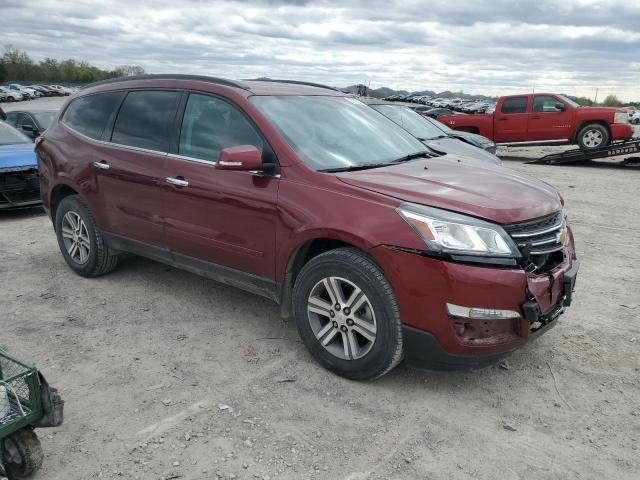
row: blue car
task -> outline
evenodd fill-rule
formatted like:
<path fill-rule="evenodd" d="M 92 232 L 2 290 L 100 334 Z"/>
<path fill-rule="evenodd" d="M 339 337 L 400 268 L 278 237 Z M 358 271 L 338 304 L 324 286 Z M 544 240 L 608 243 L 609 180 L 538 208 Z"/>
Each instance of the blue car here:
<path fill-rule="evenodd" d="M 0 121 L 0 210 L 33 206 L 41 203 L 37 162 L 32 141 L 26 136 L 5 122 Z"/>

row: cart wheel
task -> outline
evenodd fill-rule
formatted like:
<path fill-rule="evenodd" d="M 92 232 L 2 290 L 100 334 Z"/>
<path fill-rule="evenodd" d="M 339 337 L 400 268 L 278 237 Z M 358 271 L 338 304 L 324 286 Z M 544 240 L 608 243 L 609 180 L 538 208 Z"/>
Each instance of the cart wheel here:
<path fill-rule="evenodd" d="M 26 478 L 34 473 L 41 467 L 44 457 L 40 442 L 35 432 L 29 428 L 25 428 L 15 432 L 1 441 L 3 442 L 2 448 L 4 456 L 3 460 L 6 473 L 9 478 L 22 479 Z"/>

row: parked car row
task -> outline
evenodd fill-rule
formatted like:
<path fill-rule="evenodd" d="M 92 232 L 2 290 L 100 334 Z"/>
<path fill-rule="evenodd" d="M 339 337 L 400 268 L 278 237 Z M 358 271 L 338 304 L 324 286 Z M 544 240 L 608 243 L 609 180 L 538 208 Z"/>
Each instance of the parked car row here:
<path fill-rule="evenodd" d="M 34 85 L 26 86 L 16 83 L 9 83 L 11 84 L 0 85 L 0 102 L 11 102 L 34 99 L 42 97 L 63 96 L 68 96 L 78 90 L 76 87 L 66 87 L 59 85 Z"/>
<path fill-rule="evenodd" d="M 414 94 L 404 96 L 400 95 L 394 95 L 384 98 L 385 101 L 404 102 L 409 102 L 422 104 L 431 109 L 447 109 L 449 113 L 453 111 L 457 111 L 465 113 L 487 113 L 492 111 L 495 107 L 495 102 L 490 100 L 453 98 L 443 98 L 439 97 L 435 98 L 426 95 Z M 433 117 L 434 112 L 431 112 L 431 116 Z"/>

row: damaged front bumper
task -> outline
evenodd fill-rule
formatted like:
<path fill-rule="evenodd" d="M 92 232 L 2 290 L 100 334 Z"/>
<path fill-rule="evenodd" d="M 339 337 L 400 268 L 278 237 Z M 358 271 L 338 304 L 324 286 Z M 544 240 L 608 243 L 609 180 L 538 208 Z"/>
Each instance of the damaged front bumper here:
<path fill-rule="evenodd" d="M 0 210 L 30 207 L 41 204 L 38 170 L 34 165 L 33 167 L 25 167 L 0 169 Z"/>

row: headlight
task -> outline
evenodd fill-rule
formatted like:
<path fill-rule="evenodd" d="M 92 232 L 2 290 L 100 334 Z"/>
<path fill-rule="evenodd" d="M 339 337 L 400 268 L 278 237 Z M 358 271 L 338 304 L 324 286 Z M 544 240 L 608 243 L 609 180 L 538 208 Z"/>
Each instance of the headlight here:
<path fill-rule="evenodd" d="M 628 123 L 629 119 L 629 114 L 626 112 L 616 112 L 614 115 L 614 123 L 618 124 L 623 123 Z"/>
<path fill-rule="evenodd" d="M 404 203 L 396 210 L 408 224 L 412 226 L 431 251 L 467 255 L 520 258 L 519 250 L 513 241 L 500 226 L 471 217 L 435 208 L 414 204 Z"/>

